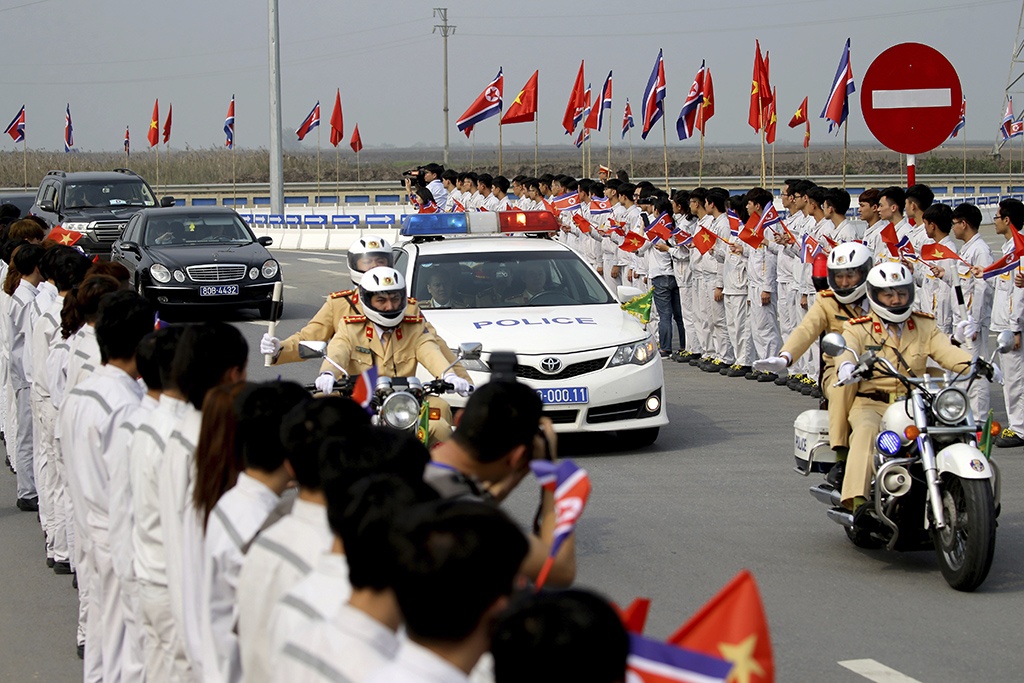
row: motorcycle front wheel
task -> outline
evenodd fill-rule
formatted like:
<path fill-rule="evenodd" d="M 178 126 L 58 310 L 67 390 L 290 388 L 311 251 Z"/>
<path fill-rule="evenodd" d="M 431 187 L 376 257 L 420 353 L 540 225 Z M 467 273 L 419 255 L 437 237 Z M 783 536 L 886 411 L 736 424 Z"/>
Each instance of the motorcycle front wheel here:
<path fill-rule="evenodd" d="M 946 526 L 941 529 L 932 528 L 932 535 L 938 560 L 942 574 L 952 588 L 962 591 L 973 591 L 983 582 L 989 573 L 994 553 L 996 529 L 992 488 L 988 480 L 963 479 L 948 474 L 942 481 L 942 505 Z"/>

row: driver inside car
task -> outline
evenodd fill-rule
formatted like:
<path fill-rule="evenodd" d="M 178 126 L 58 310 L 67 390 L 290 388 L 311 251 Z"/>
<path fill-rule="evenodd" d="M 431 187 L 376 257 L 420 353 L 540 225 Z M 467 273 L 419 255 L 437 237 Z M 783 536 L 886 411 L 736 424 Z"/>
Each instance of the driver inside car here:
<path fill-rule="evenodd" d="M 845 382 L 852 378 L 857 364 L 855 360 L 869 350 L 889 361 L 900 373 L 910 377 L 923 377 L 929 359 L 955 374 L 969 371 L 972 358 L 970 353 L 954 345 L 938 327 L 930 314 L 912 310 L 915 296 L 915 287 L 912 272 L 901 262 L 886 262 L 873 267 L 868 273 L 866 292 L 871 312 L 867 315 L 849 320 L 842 331 L 848 350 L 835 359 L 838 381 Z M 842 486 L 842 505 L 855 513 L 866 503 L 870 488 L 874 443 L 882 416 L 888 406 L 906 394 L 905 387 L 895 378 L 884 375 L 879 364 L 871 376 L 851 383 L 856 392 L 833 392 L 829 399 L 838 403 L 836 408 L 846 410 L 851 430 L 848 460 Z"/>
<path fill-rule="evenodd" d="M 513 306 L 518 305 L 524 305 L 530 302 L 533 298 L 549 289 L 548 267 L 544 263 L 537 261 L 530 261 L 521 267 L 521 279 L 524 285 L 523 290 L 518 294 L 505 297 L 505 304 Z"/>
<path fill-rule="evenodd" d="M 440 377 L 452 384 L 456 392 L 467 397 L 473 388 L 463 367 L 457 362 L 451 369 L 437 337 L 425 326 L 423 316 L 416 311 L 410 316 L 405 279 L 396 269 L 388 267 L 376 267 L 363 274 L 358 289 L 360 315 L 345 317 L 343 328 L 331 339 L 327 351 L 328 356 L 351 376 L 357 376 L 375 365 L 380 376 L 395 377 L 415 376 L 418 365 L 422 365 L 433 377 Z M 446 401 L 436 396 L 428 396 L 431 412 L 439 414 L 439 419 L 430 421 L 430 443 L 446 440 L 451 434 L 451 410 Z M 317 389 L 325 393 L 331 392 L 337 379 L 336 368 L 325 360 L 315 384 Z"/>

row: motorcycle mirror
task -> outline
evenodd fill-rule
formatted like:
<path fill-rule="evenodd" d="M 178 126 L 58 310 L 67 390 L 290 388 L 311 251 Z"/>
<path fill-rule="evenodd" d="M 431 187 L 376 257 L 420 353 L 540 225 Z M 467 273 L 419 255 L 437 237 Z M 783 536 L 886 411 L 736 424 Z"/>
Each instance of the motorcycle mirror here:
<path fill-rule="evenodd" d="M 997 347 L 1000 354 L 1006 353 L 1012 349 L 1014 344 L 1014 333 L 1009 330 L 1002 330 L 997 337 Z"/>
<path fill-rule="evenodd" d="M 459 357 L 463 360 L 479 360 L 482 350 L 482 343 L 478 342 L 466 342 L 459 345 Z"/>
<path fill-rule="evenodd" d="M 837 356 L 845 352 L 847 348 L 845 340 L 841 333 L 833 332 L 825 335 L 820 342 L 821 349 L 823 353 L 829 356 Z"/>
<path fill-rule="evenodd" d="M 326 356 L 327 342 L 319 341 L 300 341 L 298 345 L 298 352 L 301 359 L 305 360 L 315 358 L 322 358 Z"/>

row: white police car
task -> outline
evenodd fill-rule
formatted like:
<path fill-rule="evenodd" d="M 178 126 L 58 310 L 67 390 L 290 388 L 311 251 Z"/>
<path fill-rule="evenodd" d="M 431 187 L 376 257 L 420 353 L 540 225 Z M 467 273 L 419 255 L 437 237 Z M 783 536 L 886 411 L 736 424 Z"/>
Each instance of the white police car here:
<path fill-rule="evenodd" d="M 554 240 L 509 233 L 556 233 L 559 227 L 549 212 L 497 212 L 420 214 L 403 217 L 400 243 L 395 249 L 395 267 L 406 275 L 411 293 L 441 337 L 452 347 L 464 342 L 482 342 L 483 359 L 465 364 L 477 386 L 490 380 L 488 361 L 491 352 L 512 351 L 518 356 L 517 378 L 537 390 L 545 405 L 545 411 L 560 432 L 624 432 L 630 446 L 650 445 L 668 420 L 664 406 L 663 369 L 652 329 L 645 329 L 635 317 L 622 310 L 620 303 L 640 292 L 624 286 L 617 293 L 610 292 L 600 276 L 572 250 Z"/>

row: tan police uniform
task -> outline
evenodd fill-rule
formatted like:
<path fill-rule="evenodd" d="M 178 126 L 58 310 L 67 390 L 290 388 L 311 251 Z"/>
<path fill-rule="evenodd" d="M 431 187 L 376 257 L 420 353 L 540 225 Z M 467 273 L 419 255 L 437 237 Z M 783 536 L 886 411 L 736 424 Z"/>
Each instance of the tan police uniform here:
<path fill-rule="evenodd" d="M 900 324 L 887 324 L 874 313 L 848 321 L 842 331 L 849 350 L 836 359 L 836 368 L 846 361 L 855 362 L 853 351 L 859 356 L 869 349 L 887 360 L 902 373 L 922 377 L 925 373 L 929 357 L 942 367 L 953 372 L 961 372 L 972 360 L 972 354 L 953 345 L 947 336 L 939 330 L 933 317 L 928 314 L 914 311 L 910 318 Z M 872 466 L 873 446 L 881 416 L 891 403 L 906 393 L 905 387 L 894 378 L 875 375 L 875 378 L 852 384 L 856 389 L 854 393 L 837 395 L 837 403 L 843 403 L 848 412 L 851 429 L 850 446 L 842 492 L 843 504 L 849 503 L 855 496 L 868 496 Z"/>
<path fill-rule="evenodd" d="M 832 290 L 828 289 L 817 293 L 813 303 L 801 321 L 788 337 L 780 352 L 787 352 L 791 359 L 791 364 L 803 356 L 806 351 L 819 340 L 821 335 L 832 332 L 842 333 L 844 323 L 864 313 L 861 303 L 843 304 L 836 299 Z M 849 446 L 849 425 L 846 409 L 836 407 L 836 393 L 850 393 L 845 402 L 848 407 L 855 388 L 852 384 L 837 388 L 832 386 L 836 380 L 836 372 L 834 359 L 826 356 L 821 382 L 821 388 L 824 395 L 829 401 L 829 429 L 830 443 L 833 448 Z"/>

